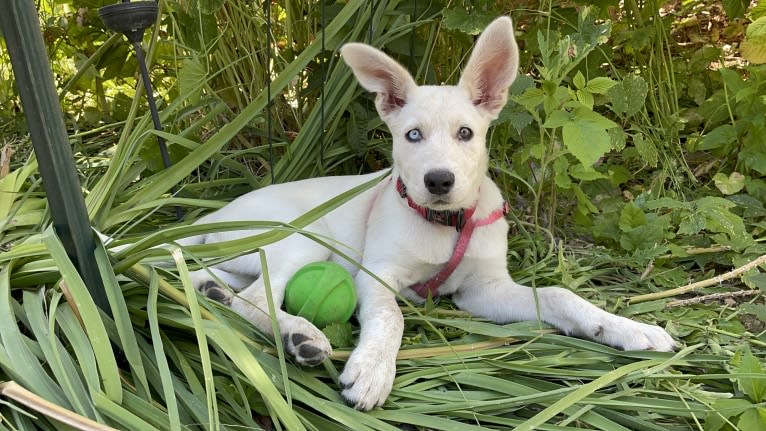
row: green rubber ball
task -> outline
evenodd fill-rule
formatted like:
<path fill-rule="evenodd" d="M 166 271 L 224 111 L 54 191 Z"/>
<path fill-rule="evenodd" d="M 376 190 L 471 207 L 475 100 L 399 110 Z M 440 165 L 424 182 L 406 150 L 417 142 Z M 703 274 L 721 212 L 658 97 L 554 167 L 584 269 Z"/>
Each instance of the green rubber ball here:
<path fill-rule="evenodd" d="M 356 307 L 356 295 L 353 280 L 348 271 L 337 263 L 326 261 L 311 263 L 298 270 L 287 283 L 284 302 L 286 311 L 291 314 L 303 317 L 321 329 L 332 323 L 344 323 L 350 318 Z"/>

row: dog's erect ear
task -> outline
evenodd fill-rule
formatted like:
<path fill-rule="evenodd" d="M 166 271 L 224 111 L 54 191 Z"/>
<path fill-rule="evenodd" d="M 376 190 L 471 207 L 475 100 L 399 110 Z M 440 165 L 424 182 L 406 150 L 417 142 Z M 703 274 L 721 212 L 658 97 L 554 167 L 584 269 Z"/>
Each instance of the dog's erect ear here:
<path fill-rule="evenodd" d="M 348 43 L 341 48 L 341 54 L 345 62 L 349 65 L 360 84 L 368 91 L 376 93 L 376 106 L 382 117 L 404 106 L 407 102 L 407 95 L 417 84 L 405 68 L 381 51 L 368 45 L 359 43 Z"/>
<path fill-rule="evenodd" d="M 513 25 L 510 18 L 504 16 L 493 21 L 484 31 L 478 39 L 458 85 L 468 90 L 474 105 L 486 111 L 492 118 L 496 118 L 506 103 L 507 99 L 508 88 L 516 77 L 518 66 L 518 49 L 513 32 Z"/>

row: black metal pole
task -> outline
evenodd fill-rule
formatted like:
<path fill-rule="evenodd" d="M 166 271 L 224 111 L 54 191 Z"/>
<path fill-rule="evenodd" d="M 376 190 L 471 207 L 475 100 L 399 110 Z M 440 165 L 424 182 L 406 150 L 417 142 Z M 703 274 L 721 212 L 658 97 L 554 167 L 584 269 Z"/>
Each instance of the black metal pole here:
<path fill-rule="evenodd" d="M 39 23 L 34 1 L 0 0 L 3 11 L 0 15 L 0 23 L 10 57 L 16 81 L 47 198 L 55 230 L 86 284 L 95 303 L 107 314 L 111 314 L 103 283 L 95 261 L 95 238 L 91 228 L 63 118 Z"/>
<path fill-rule="evenodd" d="M 138 63 L 149 107 L 155 130 L 162 131 L 163 129 L 159 116 L 157 107 L 154 98 L 153 91 L 142 47 L 140 41 L 133 41 L 133 45 L 135 50 Z M 165 140 L 161 136 L 157 136 L 158 143 L 164 167 L 167 168 L 171 166 L 171 161 Z M 183 217 L 183 212 L 180 206 L 175 207 L 176 218 L 180 221 Z M 173 186 L 170 191 L 175 195 L 178 190 L 177 186 Z"/>
<path fill-rule="evenodd" d="M 155 130 L 159 131 L 163 130 L 155 101 L 150 78 L 145 59 L 145 55 L 141 44 L 145 30 L 154 23 L 159 12 L 159 8 L 156 1 L 140 1 L 132 3 L 128 0 L 122 0 L 122 3 L 118 3 L 101 7 L 99 13 L 105 25 L 112 30 L 123 33 L 134 47 L 146 96 Z M 157 136 L 158 144 L 164 168 L 168 168 L 172 164 L 164 137 Z M 175 207 L 176 216 L 178 220 L 183 219 L 183 213 L 181 207 Z M 170 188 L 174 196 L 178 190 L 176 185 Z"/>
<path fill-rule="evenodd" d="M 163 129 L 159 116 L 157 107 L 154 98 L 153 91 L 142 47 L 140 41 L 134 41 L 133 45 L 136 52 L 136 57 L 138 62 L 141 75 L 151 116 L 155 130 L 162 131 Z M 160 151 L 163 162 L 165 168 L 169 167 L 171 163 L 165 140 L 161 137 L 157 136 Z"/>

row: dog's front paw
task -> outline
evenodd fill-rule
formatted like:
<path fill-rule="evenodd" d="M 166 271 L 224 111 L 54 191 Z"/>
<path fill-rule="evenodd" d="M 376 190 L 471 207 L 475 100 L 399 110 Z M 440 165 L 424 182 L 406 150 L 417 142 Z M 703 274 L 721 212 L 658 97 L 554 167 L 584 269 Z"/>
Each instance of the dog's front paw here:
<path fill-rule="evenodd" d="M 340 377 L 340 384 L 342 389 L 342 395 L 348 404 L 359 410 L 366 411 L 383 404 L 391 391 L 396 370 L 395 355 L 368 350 L 357 349 L 351 355 Z"/>
<path fill-rule="evenodd" d="M 286 349 L 296 360 L 300 365 L 315 366 L 320 364 L 332 354 L 332 347 L 324 334 L 306 321 L 307 325 L 302 328 L 295 328 L 291 331 L 283 334 L 283 342 Z"/>
<path fill-rule="evenodd" d="M 601 342 L 629 351 L 634 350 L 652 350 L 656 351 L 669 352 L 674 350 L 676 346 L 675 340 L 662 328 L 658 326 L 638 322 L 622 317 L 618 317 L 618 321 L 609 325 L 609 328 L 602 327 Z M 596 334 L 597 338 L 600 334 Z"/>

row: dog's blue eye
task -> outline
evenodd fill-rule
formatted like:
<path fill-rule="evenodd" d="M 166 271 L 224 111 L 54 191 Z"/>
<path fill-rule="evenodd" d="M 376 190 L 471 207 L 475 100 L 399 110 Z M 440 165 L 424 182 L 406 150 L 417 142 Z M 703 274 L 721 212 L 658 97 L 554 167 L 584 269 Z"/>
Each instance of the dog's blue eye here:
<path fill-rule="evenodd" d="M 422 140 L 422 135 L 419 129 L 415 128 L 408 131 L 405 136 L 408 141 L 413 143 L 418 142 Z"/>
<path fill-rule="evenodd" d="M 473 136 L 473 132 L 470 128 L 466 127 L 461 127 L 458 132 L 458 138 L 463 141 L 467 141 L 472 139 Z"/>

